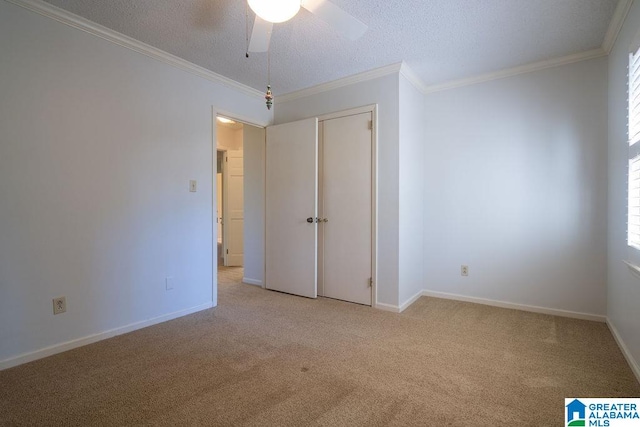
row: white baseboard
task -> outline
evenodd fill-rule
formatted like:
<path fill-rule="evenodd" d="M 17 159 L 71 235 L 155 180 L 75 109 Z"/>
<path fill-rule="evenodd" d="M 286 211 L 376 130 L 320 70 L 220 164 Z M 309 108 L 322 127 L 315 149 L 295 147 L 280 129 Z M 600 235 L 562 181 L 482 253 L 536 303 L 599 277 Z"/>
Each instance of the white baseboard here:
<path fill-rule="evenodd" d="M 8 359 L 0 361 L 0 370 L 6 369 L 39 359 L 63 352 L 99 341 L 157 324 L 197 312 L 208 309 L 213 307 L 213 302 L 200 305 L 183 310 L 167 314 L 150 319 L 134 323 L 121 327 L 94 334 L 47 347 L 42 349 L 27 353 Z"/>
<path fill-rule="evenodd" d="M 422 290 L 399 306 L 380 303 L 375 304 L 375 308 L 396 313 L 401 313 L 422 296 L 468 302 L 498 307 L 558 316 L 601 322 L 606 322 L 606 316 L 587 313 L 576 312 L 565 310 L 527 305 L 467 296 L 426 290 Z"/>
<path fill-rule="evenodd" d="M 587 313 L 575 312 L 566 310 L 534 306 L 508 302 L 487 299 L 476 297 L 471 297 L 455 294 L 424 290 L 422 294 L 424 296 L 446 299 L 468 302 L 498 307 L 545 314 L 593 321 L 602 322 L 606 322 L 606 316 Z"/>
<path fill-rule="evenodd" d="M 399 310 L 399 312 L 402 312 L 416 301 L 422 296 L 423 296 L 424 291 L 421 291 L 416 294 L 407 300 L 407 301 L 400 305 Z"/>
<path fill-rule="evenodd" d="M 262 280 L 252 279 L 245 277 L 243 277 L 242 281 L 243 283 L 253 285 L 262 287 L 263 286 L 263 282 Z"/>
<path fill-rule="evenodd" d="M 618 346 L 623 354 L 636 378 L 640 383 L 640 366 L 631 353 L 614 325 L 611 320 L 607 317 L 606 323 L 614 338 Z"/>
<path fill-rule="evenodd" d="M 373 307 L 381 310 L 396 313 L 400 313 L 402 312 L 422 296 L 423 291 L 420 291 L 415 295 L 399 306 L 390 304 L 380 303 L 376 303 Z"/>
<path fill-rule="evenodd" d="M 389 304 L 381 303 L 376 303 L 373 308 L 379 309 L 385 311 L 396 313 L 400 313 L 400 308 L 397 306 Z"/>

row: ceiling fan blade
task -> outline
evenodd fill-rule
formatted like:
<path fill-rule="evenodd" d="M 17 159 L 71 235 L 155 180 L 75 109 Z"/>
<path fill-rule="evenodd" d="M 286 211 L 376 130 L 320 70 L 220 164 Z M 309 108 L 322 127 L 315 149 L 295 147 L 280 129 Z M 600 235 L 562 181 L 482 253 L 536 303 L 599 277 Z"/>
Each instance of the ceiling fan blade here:
<path fill-rule="evenodd" d="M 303 7 L 331 26 L 337 31 L 346 37 L 351 40 L 355 40 L 362 36 L 366 31 L 368 26 L 328 0 L 302 0 L 301 5 Z"/>
<path fill-rule="evenodd" d="M 273 28 L 273 23 L 266 21 L 262 19 L 256 15 L 250 40 L 249 47 L 249 52 L 267 52 L 269 48 L 270 40 Z"/>

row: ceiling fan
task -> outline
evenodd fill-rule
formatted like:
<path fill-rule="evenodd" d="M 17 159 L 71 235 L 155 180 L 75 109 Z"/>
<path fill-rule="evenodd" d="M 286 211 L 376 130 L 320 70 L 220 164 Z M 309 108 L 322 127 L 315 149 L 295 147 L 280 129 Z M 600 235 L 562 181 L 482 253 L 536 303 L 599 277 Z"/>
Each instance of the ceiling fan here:
<path fill-rule="evenodd" d="M 248 48 L 249 52 L 268 52 L 273 24 L 284 22 L 294 17 L 302 7 L 324 21 L 345 37 L 354 41 L 365 33 L 368 26 L 328 0 L 248 0 L 249 5 L 256 15 Z"/>

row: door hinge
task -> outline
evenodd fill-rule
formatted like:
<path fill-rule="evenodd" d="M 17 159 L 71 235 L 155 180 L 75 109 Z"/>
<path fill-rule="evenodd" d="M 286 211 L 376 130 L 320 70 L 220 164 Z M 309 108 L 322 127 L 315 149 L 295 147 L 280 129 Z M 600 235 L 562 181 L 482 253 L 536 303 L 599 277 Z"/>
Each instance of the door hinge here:
<path fill-rule="evenodd" d="M 373 279 L 371 276 L 369 279 L 369 287 L 372 287 L 373 285 Z"/>
<path fill-rule="evenodd" d="M 225 162 L 228 162 L 228 156 L 225 156 Z"/>
<path fill-rule="evenodd" d="M 371 130 L 373 129 L 373 122 L 371 119 L 368 123 L 368 129 Z"/>
<path fill-rule="evenodd" d="M 226 253 L 227 254 L 229 254 L 229 250 L 227 248 Z"/>

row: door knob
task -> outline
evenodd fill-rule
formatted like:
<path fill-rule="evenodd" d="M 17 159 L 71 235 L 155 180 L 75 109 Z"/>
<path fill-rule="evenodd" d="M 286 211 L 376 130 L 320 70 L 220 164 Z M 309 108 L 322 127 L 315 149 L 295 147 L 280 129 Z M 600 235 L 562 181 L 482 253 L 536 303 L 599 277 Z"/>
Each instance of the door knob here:
<path fill-rule="evenodd" d="M 307 223 L 313 223 L 314 221 L 312 217 L 308 217 L 306 220 Z"/>

